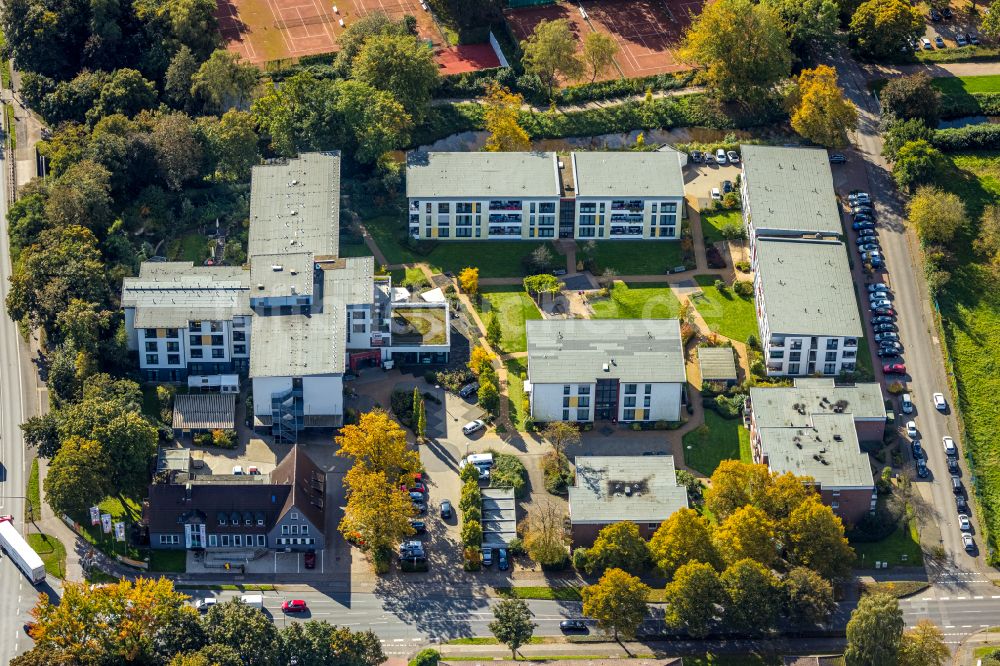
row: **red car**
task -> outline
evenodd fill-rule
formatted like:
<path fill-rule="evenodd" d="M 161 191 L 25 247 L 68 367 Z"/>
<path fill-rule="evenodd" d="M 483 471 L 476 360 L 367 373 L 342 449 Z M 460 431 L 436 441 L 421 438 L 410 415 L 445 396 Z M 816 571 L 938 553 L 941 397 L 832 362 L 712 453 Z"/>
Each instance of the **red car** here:
<path fill-rule="evenodd" d="M 409 492 L 427 493 L 427 488 L 422 482 L 416 481 L 408 488 Z"/>
<path fill-rule="evenodd" d="M 883 364 L 883 370 L 884 374 L 906 374 L 906 368 L 904 364 L 898 363 L 893 364 Z"/>
<path fill-rule="evenodd" d="M 306 602 L 303 600 L 287 600 L 283 602 L 281 607 L 283 612 L 288 613 L 306 612 L 308 609 Z"/>

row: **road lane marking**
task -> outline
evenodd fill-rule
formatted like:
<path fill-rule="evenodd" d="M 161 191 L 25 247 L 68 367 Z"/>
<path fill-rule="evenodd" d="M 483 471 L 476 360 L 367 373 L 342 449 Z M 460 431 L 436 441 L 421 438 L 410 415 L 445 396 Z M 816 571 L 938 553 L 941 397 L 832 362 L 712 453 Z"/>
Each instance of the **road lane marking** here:
<path fill-rule="evenodd" d="M 946 601 L 950 600 L 950 597 L 940 597 L 939 600 L 942 601 Z"/>
<path fill-rule="evenodd" d="M 956 600 L 965 600 L 969 597 L 963 596 L 960 596 L 956 597 Z"/>
<path fill-rule="evenodd" d="M 983 599 L 984 597 L 980 595 L 981 596 L 974 596 L 973 599 L 978 600 Z"/>

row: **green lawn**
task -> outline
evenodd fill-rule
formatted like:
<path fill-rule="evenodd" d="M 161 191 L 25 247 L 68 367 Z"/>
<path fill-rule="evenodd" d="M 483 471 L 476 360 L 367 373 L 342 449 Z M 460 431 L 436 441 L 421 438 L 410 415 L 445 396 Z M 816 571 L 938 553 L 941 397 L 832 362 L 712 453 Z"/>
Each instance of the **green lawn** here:
<path fill-rule="evenodd" d="M 186 573 L 186 550 L 175 551 L 169 550 L 150 550 L 150 571 L 157 572 L 161 572 Z"/>
<path fill-rule="evenodd" d="M 525 320 L 541 320 L 541 313 L 532 298 L 519 286 L 492 286 L 481 289 L 482 302 L 479 313 L 499 317 L 502 333 L 501 347 L 503 351 L 509 353 L 527 351 L 526 340 Z M 489 322 L 484 318 L 484 324 Z"/>
<path fill-rule="evenodd" d="M 124 542 L 120 542 L 114 539 L 113 534 L 103 534 L 100 524 L 91 527 L 89 515 L 76 516 L 78 522 L 82 529 L 83 538 L 104 552 L 110 554 L 119 554 L 135 559 L 141 559 L 142 552 Z M 126 525 L 126 533 L 130 523 L 138 522 L 141 517 L 141 508 L 138 502 L 130 498 L 124 498 L 124 502 L 119 497 L 108 497 L 98 505 L 101 513 L 110 513 L 113 522 L 124 521 Z"/>
<path fill-rule="evenodd" d="M 750 457 L 749 434 L 742 425 L 740 419 L 725 419 L 714 411 L 706 408 L 704 428 L 698 428 L 684 435 L 682 442 L 685 465 L 707 476 L 711 475 L 722 460 L 731 459 L 738 459 L 751 463 Z"/>
<path fill-rule="evenodd" d="M 593 244 L 593 251 L 590 255 L 595 260 L 597 274 L 611 267 L 618 275 L 644 275 L 665 274 L 675 267 L 683 264 L 682 252 L 679 241 L 642 240 L 640 241 L 598 241 Z M 578 260 L 586 256 L 589 243 L 577 243 L 580 247 L 577 254 Z"/>
<path fill-rule="evenodd" d="M 1000 410 L 996 408 L 1000 387 L 1000 365 L 995 352 L 1000 346 L 1000 287 L 997 280 L 971 251 L 971 237 L 976 225 L 970 225 L 970 229 L 959 235 L 954 244 L 957 260 L 951 276 L 938 298 L 946 343 L 951 362 L 964 429 L 963 438 L 964 454 L 970 458 L 977 484 L 975 490 L 982 512 L 983 523 L 982 548 L 987 552 L 997 553 L 1000 530 L 1000 447 L 996 446 L 996 434 L 1000 429 Z M 969 220 L 978 220 L 986 204 L 1000 204 L 1000 151 L 951 155 L 955 170 L 943 170 L 939 178 L 940 186 L 957 194 L 966 205 Z M 999 83 L 1000 77 L 989 77 Z M 992 565 L 999 560 L 995 554 Z"/>
<path fill-rule="evenodd" d="M 692 301 L 699 313 L 705 320 L 711 330 L 733 340 L 744 343 L 751 334 L 758 335 L 758 329 L 753 298 L 742 298 L 729 289 L 723 294 L 714 286 L 717 275 L 698 275 L 696 280 L 705 298 L 697 298 Z"/>
<path fill-rule="evenodd" d="M 857 555 L 855 567 L 861 569 L 869 569 L 874 568 L 874 561 L 889 562 L 893 566 L 922 566 L 923 561 L 922 552 L 919 545 L 919 537 L 915 520 L 906 528 L 898 529 L 882 541 L 851 544 Z"/>
<path fill-rule="evenodd" d="M 191 233 L 173 240 L 168 245 L 167 254 L 167 258 L 172 261 L 192 261 L 196 266 L 202 264 L 209 257 L 208 246 L 208 238 L 200 233 Z"/>
<path fill-rule="evenodd" d="M 27 543 L 36 551 L 43 561 L 46 571 L 50 575 L 60 579 L 65 578 L 65 572 L 66 552 L 65 547 L 58 538 L 44 534 L 33 533 L 26 536 Z"/>
<path fill-rule="evenodd" d="M 741 228 L 743 224 L 740 210 L 724 210 L 715 212 L 705 211 L 701 213 L 701 226 L 706 246 L 707 245 L 725 240 L 721 232 L 723 228 L 734 226 Z"/>
<path fill-rule="evenodd" d="M 372 256 L 372 253 L 365 243 L 357 243 L 345 244 L 341 243 L 339 247 L 339 256 L 344 257 L 363 257 Z"/>
<path fill-rule="evenodd" d="M 522 429 L 529 415 L 529 409 L 525 407 L 522 372 L 526 374 L 527 368 L 527 359 L 516 358 L 504 361 L 508 372 L 508 391 L 509 409 L 512 420 L 518 429 Z"/>
<path fill-rule="evenodd" d="M 577 602 L 581 601 L 580 586 L 558 586 L 554 587 L 544 586 L 519 586 L 517 587 L 498 587 L 494 588 L 498 596 L 510 598 L 564 601 L 572 601 Z"/>
<path fill-rule="evenodd" d="M 857 359 L 856 366 L 856 374 L 859 381 L 873 381 L 875 376 L 873 366 L 870 348 L 867 335 L 864 335 L 858 339 Z"/>
<path fill-rule="evenodd" d="M 868 583 L 861 584 L 861 594 L 865 595 L 879 593 L 885 593 L 896 598 L 905 598 L 921 592 L 925 590 L 930 586 L 930 582 L 910 580 L 892 581 Z"/>
<path fill-rule="evenodd" d="M 933 85 L 947 95 L 967 93 L 989 93 L 1000 92 L 1000 75 L 984 75 L 982 76 L 956 77 L 941 77 L 933 79 Z"/>
<path fill-rule="evenodd" d="M 34 458 L 32 461 L 26 491 L 26 496 L 28 501 L 25 507 L 25 519 L 30 521 L 36 517 L 41 518 L 41 512 L 40 486 L 39 473 L 39 466 L 38 459 Z"/>
<path fill-rule="evenodd" d="M 616 282 L 608 299 L 590 301 L 594 319 L 669 319 L 678 317 L 680 302 L 666 283 L 634 283 L 630 285 L 622 282 Z"/>
<path fill-rule="evenodd" d="M 403 223 L 395 217 L 383 216 L 364 221 L 364 225 L 389 263 L 396 264 L 427 262 L 435 273 L 450 271 L 457 274 L 464 267 L 471 266 L 480 268 L 480 278 L 499 277 L 519 277 L 524 274 L 523 260 L 543 243 L 528 241 L 442 241 L 435 243 L 427 242 L 432 248 L 425 256 L 403 246 L 400 242 L 403 232 Z M 562 258 L 550 247 L 557 263 Z"/>

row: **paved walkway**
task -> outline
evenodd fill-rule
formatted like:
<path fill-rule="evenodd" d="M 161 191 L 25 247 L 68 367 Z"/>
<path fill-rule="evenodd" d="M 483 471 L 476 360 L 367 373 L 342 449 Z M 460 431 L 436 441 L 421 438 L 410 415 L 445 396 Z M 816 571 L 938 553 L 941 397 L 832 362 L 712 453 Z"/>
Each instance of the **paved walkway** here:
<path fill-rule="evenodd" d="M 863 70 L 869 79 L 883 78 L 920 73 L 926 73 L 932 77 L 956 77 L 990 75 L 997 75 L 999 65 L 995 62 L 970 62 L 966 63 L 912 64 L 891 66 L 883 65 L 864 65 Z"/>

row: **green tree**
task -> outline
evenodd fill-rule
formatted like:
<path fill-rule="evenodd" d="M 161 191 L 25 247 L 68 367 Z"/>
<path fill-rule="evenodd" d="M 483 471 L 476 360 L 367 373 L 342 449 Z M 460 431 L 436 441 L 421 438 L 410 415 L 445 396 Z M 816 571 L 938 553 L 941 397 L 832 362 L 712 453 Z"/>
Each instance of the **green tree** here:
<path fill-rule="evenodd" d="M 862 596 L 851 616 L 846 628 L 847 646 L 844 657 L 848 666 L 896 666 L 904 627 L 904 619 L 897 600 L 884 592 Z"/>
<path fill-rule="evenodd" d="M 933 136 L 933 132 L 922 120 L 914 118 L 906 120 L 897 120 L 890 123 L 883 135 L 884 141 L 882 155 L 891 161 L 895 161 L 900 148 L 907 143 L 912 141 L 923 140 L 930 142 Z"/>
<path fill-rule="evenodd" d="M 350 74 L 354 61 L 367 41 L 373 37 L 380 36 L 405 36 L 409 34 L 404 22 L 394 20 L 383 12 L 375 11 L 358 18 L 350 23 L 347 27 L 337 38 L 339 48 L 333 65 L 341 77 L 346 77 Z"/>
<path fill-rule="evenodd" d="M 414 387 L 412 396 L 411 409 L 411 419 L 415 433 L 417 429 L 417 421 L 422 397 L 418 388 Z"/>
<path fill-rule="evenodd" d="M 113 220 L 111 189 L 111 173 L 103 166 L 93 161 L 83 160 L 67 167 L 65 171 L 48 190 L 48 195 L 45 205 L 45 213 L 50 225 L 62 227 L 77 226 L 88 228 L 96 234 L 104 235 Z"/>
<path fill-rule="evenodd" d="M 606 570 L 597 584 L 587 586 L 582 589 L 583 606 L 582 611 L 584 615 L 597 621 L 599 627 L 606 632 L 610 631 L 617 642 L 622 637 L 633 638 L 648 612 L 647 603 L 651 589 L 638 578 L 620 569 L 612 568 Z"/>
<path fill-rule="evenodd" d="M 526 72 L 537 75 L 545 87 L 550 99 L 560 79 L 571 81 L 578 79 L 583 73 L 584 65 L 576 54 L 576 40 L 569 23 L 565 18 L 551 21 L 543 20 L 535 28 L 531 36 L 521 44 L 523 52 L 522 62 Z"/>
<path fill-rule="evenodd" d="M 46 500 L 57 514 L 65 514 L 73 516 L 82 515 L 92 506 L 104 499 L 108 493 L 106 464 L 101 446 L 98 442 L 77 437 L 70 437 L 64 441 L 52 460 L 45 482 L 45 492 Z"/>
<path fill-rule="evenodd" d="M 189 110 L 192 101 L 191 88 L 193 77 L 199 68 L 200 64 L 188 46 L 182 45 L 173 57 L 166 71 L 164 83 L 164 94 L 173 107 L 182 110 Z"/>
<path fill-rule="evenodd" d="M 199 128 L 205 139 L 205 149 L 215 177 L 223 181 L 241 181 L 249 179 L 252 166 L 260 163 L 259 140 L 252 115 L 247 112 L 230 109 L 217 120 L 213 117 L 203 117 L 198 119 Z"/>
<path fill-rule="evenodd" d="M 461 532 L 462 543 L 468 547 L 478 547 L 482 545 L 483 532 L 482 527 L 480 522 L 476 520 L 465 520 L 462 525 Z"/>
<path fill-rule="evenodd" d="M 708 521 L 692 509 L 683 508 L 670 515 L 661 525 L 650 539 L 649 548 L 652 559 L 666 578 L 671 579 L 679 568 L 691 562 L 701 562 L 717 568 L 721 568 L 721 558 L 713 543 Z"/>
<path fill-rule="evenodd" d="M 638 526 L 629 520 L 610 524 L 601 529 L 588 553 L 588 573 L 594 570 L 613 569 L 621 569 L 629 573 L 638 574 L 646 567 L 650 559 L 648 545 L 639 533 Z"/>
<path fill-rule="evenodd" d="M 177 112 L 159 116 L 153 126 L 150 138 L 160 173 L 169 190 L 178 191 L 202 172 L 202 147 L 196 136 L 194 121 L 186 114 Z"/>
<path fill-rule="evenodd" d="M 835 580 L 849 575 L 855 556 L 844 535 L 844 528 L 841 519 L 815 495 L 800 504 L 791 512 L 786 523 L 784 538 L 788 561 L 793 565 L 804 566 L 815 571 L 829 580 Z"/>
<path fill-rule="evenodd" d="M 795 57 L 804 62 L 812 60 L 821 50 L 834 46 L 837 41 L 837 31 L 839 27 L 839 8 L 835 0 L 765 0 L 763 4 L 770 6 L 778 16 L 788 37 L 790 48 Z"/>
<path fill-rule="evenodd" d="M 931 181 L 935 174 L 939 171 L 944 159 L 941 153 L 924 140 L 919 140 L 906 143 L 899 148 L 893 168 L 893 176 L 900 188 L 911 192 L 917 186 Z"/>
<path fill-rule="evenodd" d="M 537 300 L 542 293 L 554 295 L 558 293 L 565 285 L 558 278 L 553 275 L 544 273 L 529 276 L 523 279 L 523 285 L 526 292 L 531 295 Z"/>
<path fill-rule="evenodd" d="M 983 14 L 980 23 L 980 30 L 985 37 L 994 41 L 1000 39 L 1000 1 L 993 0 L 988 6 Z"/>
<path fill-rule="evenodd" d="M 928 127 L 936 127 L 941 113 L 941 91 L 933 85 L 932 80 L 926 73 L 921 72 L 916 74 L 890 78 L 878 96 L 884 113 L 903 120 L 917 119 L 921 121 Z M 926 138 L 923 136 L 914 136 L 913 138 Z"/>
<path fill-rule="evenodd" d="M 258 610 L 247 605 L 240 600 L 236 599 L 212 606 L 205 617 L 204 626 L 208 642 L 225 646 L 235 650 L 244 664 L 262 666 L 274 663 L 280 642 L 277 628 L 270 618 Z"/>
<path fill-rule="evenodd" d="M 31 417 L 20 425 L 26 445 L 36 448 L 39 457 L 50 459 L 55 456 L 60 447 L 59 426 L 58 418 L 53 410 L 44 414 Z"/>
<path fill-rule="evenodd" d="M 487 325 L 486 338 L 487 342 L 496 350 L 499 350 L 502 339 L 502 331 L 498 313 L 493 312 L 489 318 Z"/>
<path fill-rule="evenodd" d="M 665 590 L 666 612 L 664 618 L 668 626 L 675 629 L 683 629 L 694 638 L 703 638 L 708 634 L 726 599 L 726 593 L 722 586 L 718 573 L 711 565 L 694 561 L 681 566 Z"/>
<path fill-rule="evenodd" d="M 832 585 L 816 572 L 805 567 L 795 567 L 789 571 L 782 582 L 785 593 L 786 616 L 794 622 L 809 626 L 824 624 L 836 608 Z"/>
<path fill-rule="evenodd" d="M 792 109 L 791 122 L 793 129 L 802 136 L 817 144 L 832 148 L 845 146 L 848 142 L 848 133 L 856 128 L 858 116 L 856 107 L 844 97 L 843 90 L 837 85 L 836 72 L 833 68 L 825 65 L 820 65 L 813 69 L 806 69 L 801 72 L 796 84 L 791 90 L 788 101 Z"/>
<path fill-rule="evenodd" d="M 925 30 L 924 20 L 919 10 L 903 0 L 869 0 L 859 5 L 850 22 L 850 36 L 860 54 L 873 58 L 887 58 L 897 55 L 901 49 L 909 47 Z"/>
<path fill-rule="evenodd" d="M 979 227 L 979 233 L 973 243 L 973 247 L 976 252 L 986 257 L 988 264 L 995 273 L 1000 273 L 1000 206 L 990 205 L 984 208 Z"/>
<path fill-rule="evenodd" d="M 679 54 L 683 61 L 701 64 L 705 69 L 702 75 L 712 90 L 723 99 L 756 106 L 771 96 L 776 86 L 789 76 L 791 64 L 791 55 L 784 29 L 776 13 L 771 7 L 754 3 L 749 0 L 721 0 L 705 6 L 687 30 Z M 748 35 L 753 37 L 753 48 L 747 48 Z"/>
<path fill-rule="evenodd" d="M 592 83 L 614 65 L 614 60 L 619 50 L 618 45 L 614 38 L 609 35 L 598 32 L 589 32 L 583 39 L 582 61 L 590 74 Z"/>
<path fill-rule="evenodd" d="M 962 201 L 956 194 L 931 186 L 920 186 L 907 205 L 908 220 L 918 233 L 923 243 L 949 245 L 954 238 L 957 232 L 967 225 L 966 209 Z"/>
<path fill-rule="evenodd" d="M 561 506 L 550 499 L 546 498 L 532 503 L 524 527 L 524 545 L 528 555 L 542 566 L 554 566 L 563 564 L 567 558 L 566 538 L 564 523 L 565 516 Z"/>
<path fill-rule="evenodd" d="M 559 454 L 563 454 L 567 446 L 578 444 L 581 440 L 579 428 L 573 423 L 561 421 L 555 421 L 550 423 L 542 430 L 542 437 L 552 444 L 554 450 Z"/>
<path fill-rule="evenodd" d="M 199 60 L 204 60 L 216 45 L 218 40 L 218 27 L 215 17 L 217 6 L 214 0 L 168 0 L 164 7 L 170 23 L 170 30 L 173 37 L 182 45 L 190 48 Z"/>
<path fill-rule="evenodd" d="M 417 434 L 420 440 L 424 440 L 426 437 L 426 407 L 425 400 L 421 397 L 418 407 L 418 411 L 416 415 L 417 429 Z"/>
<path fill-rule="evenodd" d="M 389 92 L 401 103 L 408 114 L 417 122 L 423 119 L 427 111 L 432 91 L 437 84 L 439 75 L 432 51 L 411 35 L 377 35 L 366 40 L 352 65 L 352 77 L 377 89 Z"/>
<path fill-rule="evenodd" d="M 101 89 L 100 94 L 92 108 L 86 112 L 86 117 L 89 123 L 93 125 L 100 119 L 113 114 L 121 114 L 130 117 L 145 109 L 152 108 L 156 103 L 157 96 L 155 86 L 152 82 L 144 78 L 138 70 L 123 68 L 113 72 L 109 80 Z"/>
<path fill-rule="evenodd" d="M 337 92 L 335 110 L 338 116 L 343 119 L 348 135 L 345 148 L 354 151 L 355 159 L 364 164 L 373 164 L 387 152 L 401 148 L 409 142 L 414 116 L 393 91 L 380 90 L 375 86 L 358 81 L 344 81 L 335 83 Z M 417 78 L 414 72 L 412 79 Z"/>
<path fill-rule="evenodd" d="M 530 150 L 531 144 L 529 136 L 520 124 L 521 108 L 524 102 L 523 96 L 513 92 L 493 81 L 488 87 L 483 101 L 484 119 L 484 127 L 490 134 L 484 147 L 485 151 L 494 152 L 525 151 Z"/>
<path fill-rule="evenodd" d="M 85 351 L 93 355 L 97 353 L 97 349 L 103 333 L 110 325 L 111 313 L 100 309 L 99 304 L 74 298 L 70 300 L 65 310 L 56 315 L 56 327 L 61 337 L 70 342 L 75 349 Z"/>
<path fill-rule="evenodd" d="M 191 78 L 190 95 L 201 104 L 203 110 L 211 114 L 221 114 L 231 108 L 241 108 L 247 102 L 259 76 L 259 70 L 251 64 L 242 62 L 238 54 L 224 49 L 213 51 L 209 58 L 205 60 Z"/>
<path fill-rule="evenodd" d="M 775 629 L 782 604 L 782 594 L 781 583 L 771 570 L 754 560 L 744 559 L 731 564 L 719 577 L 727 598 L 725 604 L 726 611 L 725 616 L 727 624 L 745 633 L 758 634 L 767 634 Z"/>
<path fill-rule="evenodd" d="M 531 640 L 536 624 L 531 621 L 532 614 L 525 602 L 520 599 L 503 599 L 493 607 L 494 619 L 489 625 L 490 631 L 499 642 L 507 646 L 512 652 L 512 659 L 516 659 L 518 649 Z"/>
<path fill-rule="evenodd" d="M 352 474 L 384 473 L 389 482 L 397 486 L 412 481 L 412 474 L 420 469 L 419 457 L 416 451 L 411 450 L 407 445 L 405 431 L 384 410 L 377 409 L 361 414 L 358 424 L 344 426 L 335 440 L 339 447 L 336 455 L 353 458 L 354 464 L 345 477 L 345 483 L 351 488 Z"/>
<path fill-rule="evenodd" d="M 930 619 L 924 618 L 919 620 L 914 628 L 903 633 L 901 641 L 898 662 L 899 666 L 942 666 L 950 661 L 951 657 L 950 649 L 945 642 L 943 632 Z"/>
<path fill-rule="evenodd" d="M 481 379 L 479 388 L 477 394 L 479 404 L 487 413 L 495 415 L 499 412 L 500 395 L 497 386 L 490 379 Z"/>
<path fill-rule="evenodd" d="M 394 548 L 405 537 L 415 533 L 409 521 L 414 511 L 408 492 L 396 483 L 389 481 L 384 471 L 373 472 L 363 471 L 356 472 L 352 468 L 350 492 L 339 529 L 345 536 L 358 535 L 358 541 L 372 552 Z"/>

